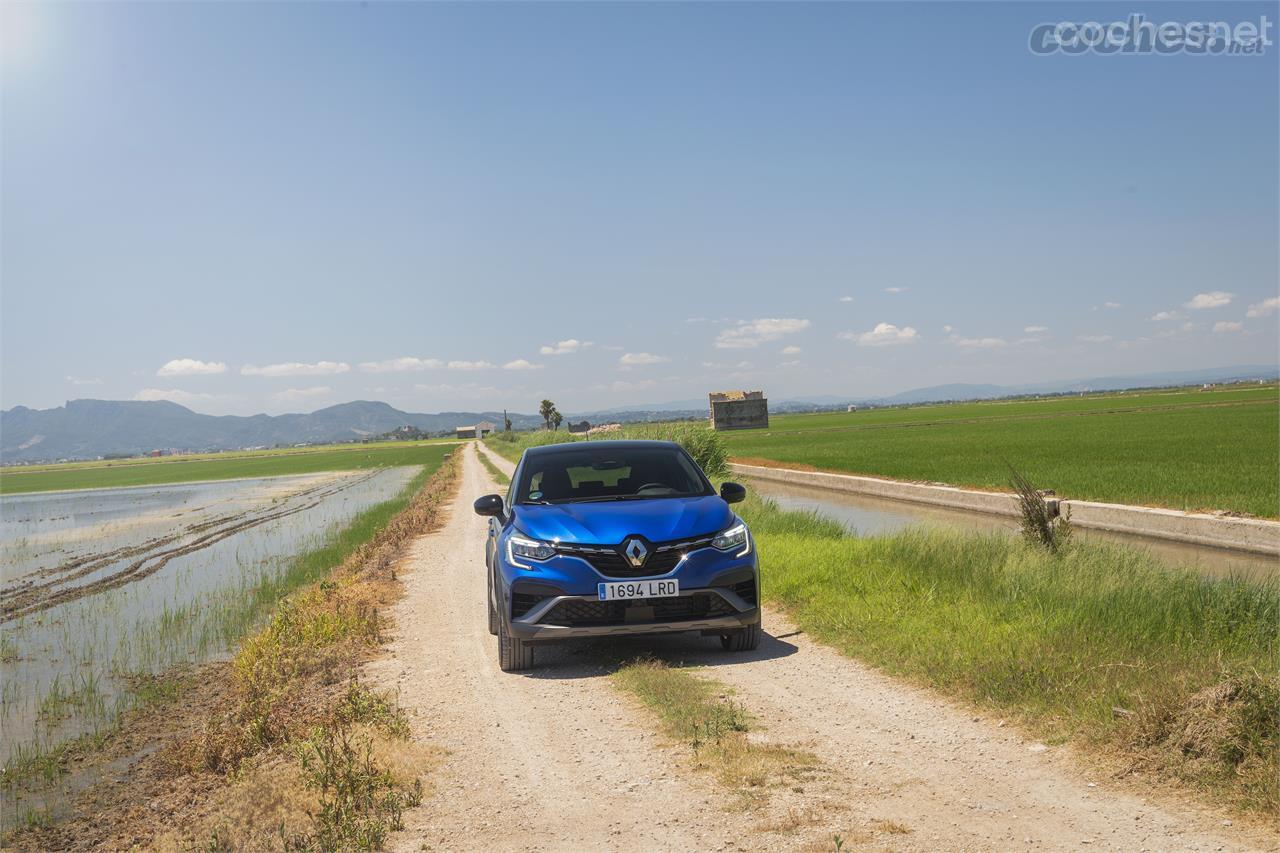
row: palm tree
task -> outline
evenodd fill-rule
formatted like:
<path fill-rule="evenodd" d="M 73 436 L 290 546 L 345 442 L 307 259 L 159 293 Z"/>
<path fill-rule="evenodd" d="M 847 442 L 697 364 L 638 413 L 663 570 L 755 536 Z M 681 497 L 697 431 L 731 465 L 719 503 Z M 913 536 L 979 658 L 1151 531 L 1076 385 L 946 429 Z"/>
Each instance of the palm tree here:
<path fill-rule="evenodd" d="M 556 412 L 555 403 L 545 398 L 540 404 L 539 413 L 543 417 L 545 429 L 551 429 L 552 414 Z"/>

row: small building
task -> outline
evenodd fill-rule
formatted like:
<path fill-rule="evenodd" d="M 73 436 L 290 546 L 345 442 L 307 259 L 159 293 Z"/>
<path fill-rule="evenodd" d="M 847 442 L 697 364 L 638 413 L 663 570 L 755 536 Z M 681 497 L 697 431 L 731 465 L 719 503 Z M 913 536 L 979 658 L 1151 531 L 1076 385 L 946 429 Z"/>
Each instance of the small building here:
<path fill-rule="evenodd" d="M 768 403 L 761 390 L 753 391 L 735 391 L 713 392 L 709 394 L 710 418 L 712 428 L 718 431 L 741 429 L 755 429 L 768 428 Z"/>
<path fill-rule="evenodd" d="M 494 431 L 494 425 L 486 420 L 470 426 L 458 426 L 455 431 L 457 439 L 483 438 Z"/>
<path fill-rule="evenodd" d="M 567 427 L 569 434 L 585 434 L 591 430 L 591 424 L 586 419 L 578 423 L 569 423 Z"/>
<path fill-rule="evenodd" d="M 847 407 L 847 413 L 853 413 L 857 411 L 857 406 L 850 403 Z"/>

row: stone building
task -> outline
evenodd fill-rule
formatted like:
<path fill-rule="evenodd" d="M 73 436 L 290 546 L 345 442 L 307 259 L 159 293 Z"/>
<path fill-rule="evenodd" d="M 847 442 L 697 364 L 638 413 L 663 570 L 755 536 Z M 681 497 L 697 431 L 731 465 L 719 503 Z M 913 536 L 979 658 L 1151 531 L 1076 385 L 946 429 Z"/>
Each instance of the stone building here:
<path fill-rule="evenodd" d="M 710 418 L 713 429 L 720 431 L 724 430 L 768 428 L 768 403 L 761 390 L 753 391 L 735 391 L 713 392 L 709 394 Z"/>

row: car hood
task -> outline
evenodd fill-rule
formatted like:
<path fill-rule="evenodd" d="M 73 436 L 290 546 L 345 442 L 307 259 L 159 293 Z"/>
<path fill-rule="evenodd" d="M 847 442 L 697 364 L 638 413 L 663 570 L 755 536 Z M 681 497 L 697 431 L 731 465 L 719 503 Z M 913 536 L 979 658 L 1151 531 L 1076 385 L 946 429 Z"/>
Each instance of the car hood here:
<path fill-rule="evenodd" d="M 514 525 L 526 535 L 546 541 L 564 541 L 588 544 L 618 544 L 629 536 L 638 535 L 654 543 L 696 537 L 718 532 L 732 525 L 734 515 L 727 504 L 717 496 L 549 505 L 517 505 L 514 509 Z"/>

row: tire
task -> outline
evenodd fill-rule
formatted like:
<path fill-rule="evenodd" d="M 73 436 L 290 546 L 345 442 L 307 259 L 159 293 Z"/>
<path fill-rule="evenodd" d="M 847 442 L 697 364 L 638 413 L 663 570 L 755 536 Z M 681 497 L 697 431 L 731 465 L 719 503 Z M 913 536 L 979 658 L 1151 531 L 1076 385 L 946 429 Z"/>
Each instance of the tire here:
<path fill-rule="evenodd" d="M 757 650 L 760 642 L 762 631 L 761 623 L 757 622 L 738 631 L 720 635 L 721 646 L 725 651 L 740 652 Z"/>
<path fill-rule="evenodd" d="M 495 636 L 499 634 L 499 617 L 493 606 L 492 598 L 486 595 L 486 604 L 488 619 L 488 630 L 490 634 Z"/>
<path fill-rule="evenodd" d="M 532 667 L 534 656 L 532 646 L 521 639 L 510 635 L 505 620 L 499 618 L 498 635 L 498 657 L 500 669 L 504 672 L 514 672 L 526 670 Z"/>

